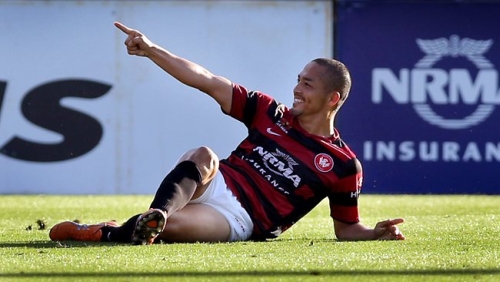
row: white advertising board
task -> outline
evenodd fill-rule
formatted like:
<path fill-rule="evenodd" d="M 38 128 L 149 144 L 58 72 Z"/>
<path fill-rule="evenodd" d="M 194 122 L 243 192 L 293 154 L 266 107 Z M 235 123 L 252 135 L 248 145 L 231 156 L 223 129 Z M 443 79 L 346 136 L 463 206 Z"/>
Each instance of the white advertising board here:
<path fill-rule="evenodd" d="M 153 194 L 164 176 L 182 153 L 189 149 L 201 146 L 211 147 L 221 158 L 225 158 L 245 136 L 245 128 L 238 122 L 222 114 L 218 105 L 209 97 L 176 81 L 147 59 L 128 55 L 123 44 L 126 36 L 113 26 L 113 21 L 119 21 L 146 34 L 151 40 L 171 51 L 249 88 L 266 92 L 288 105 L 292 103 L 292 91 L 297 75 L 306 63 L 317 57 L 332 56 L 332 1 L 0 1 L 0 33 L 3 37 L 0 48 L 0 194 Z"/>

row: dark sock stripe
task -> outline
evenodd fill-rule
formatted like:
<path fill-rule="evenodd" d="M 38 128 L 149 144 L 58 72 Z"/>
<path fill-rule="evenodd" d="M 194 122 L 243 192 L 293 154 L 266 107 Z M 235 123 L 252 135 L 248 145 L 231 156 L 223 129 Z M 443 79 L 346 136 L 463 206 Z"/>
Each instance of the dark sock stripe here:
<path fill-rule="evenodd" d="M 141 214 L 137 214 L 125 222 L 122 226 L 118 227 L 106 226 L 102 228 L 102 234 L 101 241 L 106 242 L 113 242 L 130 243 L 132 239 L 132 235 L 135 228 L 136 223 L 137 219 Z"/>
<path fill-rule="evenodd" d="M 168 212 L 169 206 L 171 202 L 176 200 L 175 197 L 183 194 L 182 189 L 192 190 L 192 192 L 201 181 L 201 174 L 195 163 L 191 161 L 183 161 L 178 164 L 164 179 L 160 185 L 150 206 L 150 208 L 156 208 L 164 210 Z M 183 187 L 179 185 L 182 181 Z"/>

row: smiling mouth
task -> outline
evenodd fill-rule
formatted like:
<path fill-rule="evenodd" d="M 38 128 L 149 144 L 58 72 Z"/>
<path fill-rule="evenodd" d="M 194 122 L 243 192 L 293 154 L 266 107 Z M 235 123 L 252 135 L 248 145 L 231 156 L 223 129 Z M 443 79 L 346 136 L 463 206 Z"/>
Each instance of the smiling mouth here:
<path fill-rule="evenodd" d="M 294 98 L 293 103 L 294 105 L 298 103 L 302 103 L 305 101 L 303 99 L 299 98 Z"/>

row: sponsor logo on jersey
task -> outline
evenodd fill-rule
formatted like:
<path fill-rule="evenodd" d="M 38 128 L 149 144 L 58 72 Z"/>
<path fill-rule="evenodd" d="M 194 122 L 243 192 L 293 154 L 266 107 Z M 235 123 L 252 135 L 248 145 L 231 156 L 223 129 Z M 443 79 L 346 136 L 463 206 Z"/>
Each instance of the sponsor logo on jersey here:
<path fill-rule="evenodd" d="M 270 135 L 281 136 L 280 134 L 275 132 L 269 127 L 267 129 L 267 133 L 272 134 Z"/>
<path fill-rule="evenodd" d="M 283 177 L 291 181 L 293 187 L 298 188 L 301 182 L 301 177 L 295 173 L 294 168 L 298 163 L 289 155 L 277 149 L 273 152 L 267 150 L 260 146 L 253 149 L 253 151 L 259 155 L 254 158 L 250 156 L 243 158 L 247 161 L 273 186 L 285 194 L 290 194 L 290 191 L 282 186 L 283 184 L 276 179 L 277 176 Z"/>
<path fill-rule="evenodd" d="M 277 175 L 282 176 L 292 181 L 295 187 L 298 187 L 300 184 L 301 178 L 294 173 L 294 167 L 298 164 L 293 158 L 277 149 L 276 148 L 276 152 L 270 152 L 265 150 L 260 146 L 253 149 L 262 157 L 264 166 L 270 171 Z"/>
<path fill-rule="evenodd" d="M 289 122 L 283 118 L 282 119 L 276 122 L 276 125 L 284 132 L 288 134 L 288 130 L 292 127 L 291 126 Z"/>

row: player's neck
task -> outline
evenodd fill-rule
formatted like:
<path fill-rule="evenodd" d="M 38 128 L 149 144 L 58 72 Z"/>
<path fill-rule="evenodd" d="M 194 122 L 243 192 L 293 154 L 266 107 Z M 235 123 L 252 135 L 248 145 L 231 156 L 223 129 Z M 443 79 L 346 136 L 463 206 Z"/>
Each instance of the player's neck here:
<path fill-rule="evenodd" d="M 298 121 L 299 125 L 307 132 L 310 134 L 326 137 L 330 137 L 330 136 L 334 135 L 334 115 L 330 118 L 325 119 L 325 117 L 320 117 L 318 116 L 314 117 L 308 116 L 310 117 L 299 116 Z"/>

